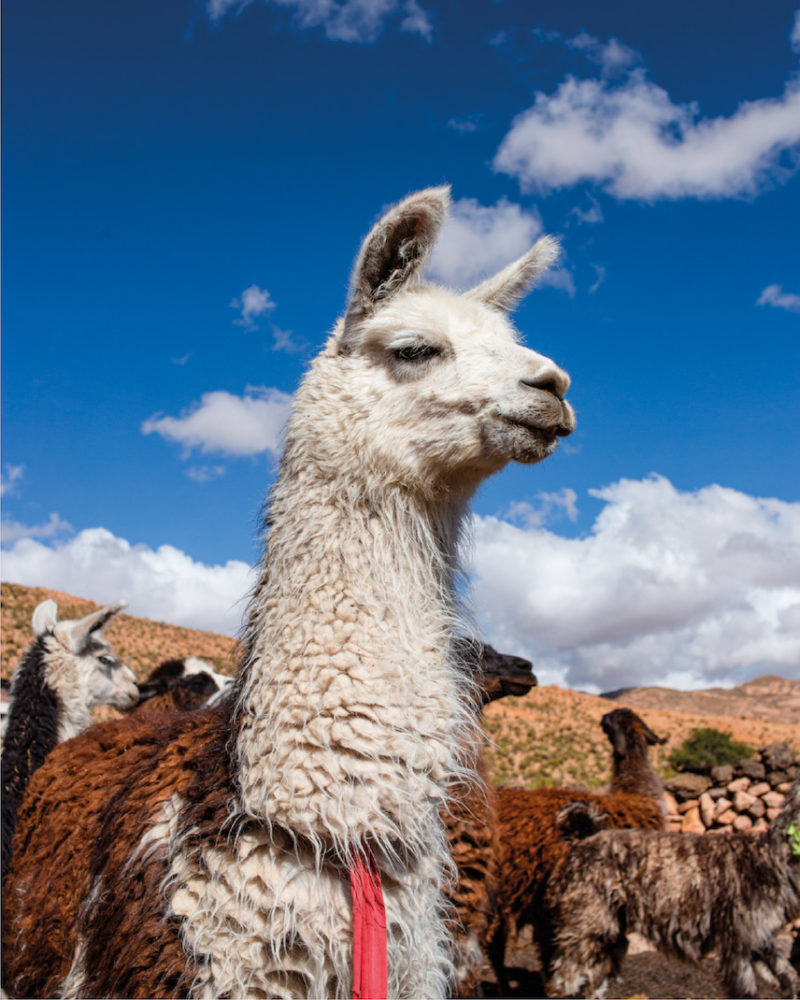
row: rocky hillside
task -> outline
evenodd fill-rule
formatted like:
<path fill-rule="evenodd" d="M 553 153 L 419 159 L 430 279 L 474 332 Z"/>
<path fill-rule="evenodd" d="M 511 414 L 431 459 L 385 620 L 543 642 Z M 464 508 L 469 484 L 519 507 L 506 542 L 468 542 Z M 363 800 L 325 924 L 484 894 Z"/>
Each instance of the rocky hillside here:
<path fill-rule="evenodd" d="M 489 761 L 495 783 L 510 781 L 535 787 L 546 784 L 581 784 L 595 789 L 610 778 L 610 748 L 598 722 L 603 715 L 625 699 L 611 700 L 553 687 L 541 687 L 520 698 L 509 697 L 486 708 L 486 729 L 490 739 Z M 669 740 L 663 747 L 653 748 L 652 759 L 663 774 L 670 749 L 682 742 L 693 728 L 709 726 L 730 733 L 733 737 L 758 749 L 781 739 L 800 752 L 800 712 L 794 711 L 791 719 L 777 721 L 765 713 L 781 699 L 796 697 L 800 683 L 772 677 L 763 679 L 764 701 L 757 696 L 759 680 L 740 686 L 751 693 L 742 696 L 746 709 L 734 715 L 727 711 L 710 711 L 723 702 L 703 702 L 695 691 L 690 694 L 666 689 L 632 689 L 654 697 L 647 705 L 632 703 L 655 732 Z M 236 661 L 236 643 L 229 637 L 170 625 L 123 614 L 116 617 L 106 633 L 118 654 L 142 680 L 156 664 L 167 658 L 194 655 L 211 662 L 220 672 L 234 673 Z M 93 602 L 58 592 L 3 583 L 0 589 L 2 604 L 2 677 L 9 677 L 31 639 L 31 617 L 36 604 L 50 597 L 57 601 L 61 618 L 79 618 L 97 607 Z M 782 696 L 776 695 L 776 684 L 789 685 Z"/>

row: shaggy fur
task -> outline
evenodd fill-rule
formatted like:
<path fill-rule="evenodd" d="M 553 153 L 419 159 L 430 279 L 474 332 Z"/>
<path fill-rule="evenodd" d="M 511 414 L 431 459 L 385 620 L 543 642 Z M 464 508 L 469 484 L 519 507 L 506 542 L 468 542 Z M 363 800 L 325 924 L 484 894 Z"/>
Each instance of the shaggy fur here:
<path fill-rule="evenodd" d="M 474 749 L 475 769 L 480 781 L 458 787 L 444 817 L 450 851 L 456 870 L 455 882 L 446 895 L 454 912 L 449 927 L 453 942 L 457 997 L 480 996 L 480 974 L 483 961 L 482 949 L 490 922 L 497 905 L 498 885 L 498 833 L 495 794 L 489 783 L 482 747 L 479 743 Z M 518 657 L 499 653 L 490 646 L 473 640 L 457 643 L 457 654 L 470 661 L 477 661 L 478 694 L 482 706 L 508 695 L 523 695 L 538 683 L 528 660 Z"/>
<path fill-rule="evenodd" d="M 657 736 L 635 712 L 628 708 L 620 708 L 605 714 L 601 720 L 601 725 L 613 748 L 613 777 L 609 789 L 611 793 L 635 794 L 647 797 L 658 803 L 666 818 L 667 812 L 663 784 L 654 771 L 648 755 L 648 747 L 664 744 L 665 739 Z"/>
<path fill-rule="evenodd" d="M 83 731 L 91 722 L 90 705 L 109 704 L 122 709 L 130 707 L 138 697 L 133 673 L 116 659 L 110 646 L 101 636 L 101 631 L 125 604 L 102 609 L 78 621 L 56 622 L 56 603 L 49 599 L 37 606 L 33 617 L 34 639 L 24 655 L 14 675 L 2 757 L 2 877 L 6 875 L 11 858 L 11 846 L 18 810 L 30 778 L 57 744 Z"/>
<path fill-rule="evenodd" d="M 800 856 L 792 855 L 787 830 L 791 823 L 800 824 L 800 778 L 789 792 L 783 811 L 764 835 L 733 832 L 719 836 L 626 830 L 606 830 L 576 844 L 551 879 L 544 897 L 543 919 L 548 929 L 542 940 L 542 956 L 551 996 L 603 996 L 610 977 L 617 973 L 627 948 L 627 934 L 635 930 L 666 954 L 696 962 L 713 949 L 719 954 L 726 989 L 731 997 L 757 997 L 755 970 L 759 968 L 777 981 L 784 996 L 793 996 L 793 977 L 790 964 L 777 949 L 774 936 L 788 922 L 800 915 Z"/>
<path fill-rule="evenodd" d="M 451 866 L 440 812 L 456 783 L 475 781 L 469 752 L 476 739 L 469 675 L 452 653 L 460 532 L 469 497 L 482 480 L 512 460 L 530 463 L 546 458 L 574 427 L 574 414 L 563 398 L 569 378 L 550 361 L 522 347 L 496 299 L 523 286 L 554 257 L 551 241 L 539 242 L 500 283 L 469 298 L 416 280 L 450 204 L 446 189 L 431 189 L 408 198 L 377 222 L 359 253 L 347 314 L 295 393 L 279 475 L 271 497 L 263 569 L 254 594 L 230 721 L 226 708 L 174 717 L 152 716 L 104 730 L 105 746 L 87 736 L 71 752 L 85 754 L 84 767 L 59 768 L 59 803 L 43 806 L 50 762 L 40 768 L 39 798 L 19 825 L 5 917 L 10 991 L 86 995 L 303 996 L 346 997 L 351 991 L 352 923 L 348 867 L 355 854 L 370 846 L 382 878 L 388 930 L 389 996 L 442 997 L 448 992 L 452 963 L 443 892 Z M 92 785 L 102 836 L 82 823 L 84 846 L 62 834 Z M 127 891 L 135 901 L 122 935 L 116 935 L 108 910 Z M 213 770 L 194 786 L 187 779 L 188 758 Z"/>
<path fill-rule="evenodd" d="M 578 801 L 587 810 L 603 814 L 607 826 L 661 830 L 667 825 L 663 789 L 647 758 L 647 742 L 658 739 L 634 713 L 626 708 L 607 713 L 601 723 L 614 748 L 614 776 L 609 794 L 603 795 L 554 788 L 533 790 L 503 787 L 497 791 L 500 846 L 500 897 L 488 936 L 487 952 L 501 988 L 507 992 L 509 985 L 505 970 L 506 942 L 527 925 L 533 925 L 535 941 L 540 942 L 547 930 L 541 921 L 541 901 L 550 877 L 569 850 L 574 835 L 583 835 L 572 824 L 579 822 L 580 809 L 566 822 L 558 821 L 563 809 Z"/>

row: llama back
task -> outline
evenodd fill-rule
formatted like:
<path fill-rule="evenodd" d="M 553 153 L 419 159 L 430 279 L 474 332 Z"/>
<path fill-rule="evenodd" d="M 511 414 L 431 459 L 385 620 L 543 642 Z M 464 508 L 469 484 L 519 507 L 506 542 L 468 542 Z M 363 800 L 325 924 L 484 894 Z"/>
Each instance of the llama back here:
<path fill-rule="evenodd" d="M 20 813 L 19 832 L 44 827 L 59 834 L 58 844 L 14 842 L 17 859 L 4 885 L 3 926 L 4 984 L 13 996 L 185 996 L 193 974 L 184 951 L 178 922 L 164 918 L 160 893 L 151 891 L 169 876 L 171 854 L 181 842 L 187 847 L 203 830 L 224 831 L 231 791 L 226 749 L 230 722 L 224 711 L 142 720 L 130 719 L 103 724 L 56 748 L 32 779 Z M 24 939 L 24 952 L 16 946 Z"/>

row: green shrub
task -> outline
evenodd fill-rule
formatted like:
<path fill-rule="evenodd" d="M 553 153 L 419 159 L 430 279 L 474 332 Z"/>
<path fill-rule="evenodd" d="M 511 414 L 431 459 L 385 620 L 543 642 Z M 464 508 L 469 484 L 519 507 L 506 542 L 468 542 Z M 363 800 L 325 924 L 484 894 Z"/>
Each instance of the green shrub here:
<path fill-rule="evenodd" d="M 753 748 L 746 744 L 735 740 L 727 733 L 711 728 L 694 729 L 681 746 L 674 749 L 669 756 L 669 765 L 678 771 L 708 772 L 714 766 L 725 764 L 735 764 L 741 759 L 750 757 L 753 753 Z"/>

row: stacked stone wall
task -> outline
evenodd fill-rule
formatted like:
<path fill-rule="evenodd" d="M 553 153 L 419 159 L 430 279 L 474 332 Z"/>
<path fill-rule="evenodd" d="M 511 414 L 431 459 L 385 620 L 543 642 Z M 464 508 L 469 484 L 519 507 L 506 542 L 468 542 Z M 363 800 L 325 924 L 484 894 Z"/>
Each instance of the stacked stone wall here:
<path fill-rule="evenodd" d="M 711 769 L 710 774 L 686 772 L 665 782 L 670 829 L 694 833 L 721 833 L 731 829 L 756 832 L 763 831 L 780 812 L 791 783 L 800 773 L 800 758 L 785 741 L 769 745 L 752 758 L 740 761 L 734 765 L 722 765 Z"/>

